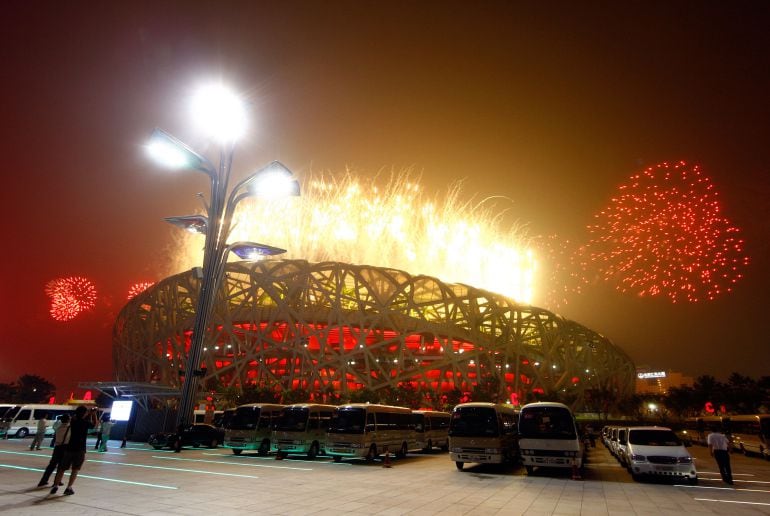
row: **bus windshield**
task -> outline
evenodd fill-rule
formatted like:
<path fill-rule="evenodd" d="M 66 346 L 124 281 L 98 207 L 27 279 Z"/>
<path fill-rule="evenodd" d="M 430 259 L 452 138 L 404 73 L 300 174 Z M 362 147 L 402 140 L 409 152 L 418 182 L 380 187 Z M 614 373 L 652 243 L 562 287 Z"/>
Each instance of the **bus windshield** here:
<path fill-rule="evenodd" d="M 455 437 L 496 437 L 499 433 L 497 421 L 497 415 L 495 409 L 490 407 L 463 407 L 453 412 L 449 430 L 449 435 Z"/>
<path fill-rule="evenodd" d="M 289 409 L 284 409 L 278 422 L 275 430 L 284 431 L 304 431 L 306 428 L 307 422 L 309 415 L 309 410 L 306 408 L 293 408 Z"/>
<path fill-rule="evenodd" d="M 569 410 L 561 407 L 544 406 L 546 407 L 531 407 L 521 412 L 519 426 L 520 436 L 524 438 L 571 439 L 577 439 L 574 421 Z"/>
<path fill-rule="evenodd" d="M 21 407 L 17 405 L 18 406 L 12 406 L 0 408 L 0 420 L 4 420 L 10 422 L 16 414 Z"/>
<path fill-rule="evenodd" d="M 256 429 L 259 419 L 261 411 L 260 407 L 238 407 L 236 410 L 230 421 L 229 426 L 230 429 L 245 430 L 249 430 Z"/>
<path fill-rule="evenodd" d="M 330 433 L 344 433 L 363 434 L 365 427 L 365 410 L 361 408 L 343 408 L 337 410 L 332 417 L 328 431 Z"/>

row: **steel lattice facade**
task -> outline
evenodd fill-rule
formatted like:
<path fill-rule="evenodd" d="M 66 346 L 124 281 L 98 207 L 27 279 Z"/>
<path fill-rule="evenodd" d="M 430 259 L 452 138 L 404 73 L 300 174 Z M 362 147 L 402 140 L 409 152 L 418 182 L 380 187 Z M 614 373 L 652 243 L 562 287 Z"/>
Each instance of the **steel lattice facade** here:
<path fill-rule="evenodd" d="M 310 263 L 301 259 L 229 263 L 212 317 L 212 323 L 201 365 L 206 371 L 202 382 L 217 381 L 224 386 L 260 385 L 314 391 L 331 389 L 344 395 L 364 387 L 375 391 L 408 384 L 434 398 L 449 390 L 471 391 L 480 381 L 497 380 L 501 399 L 515 392 L 522 401 L 533 392 L 568 392 L 575 406 L 582 407 L 590 393 L 600 391 L 617 400 L 633 394 L 635 368 L 628 356 L 604 337 L 583 326 L 536 307 L 518 304 L 507 298 L 465 285 L 444 283 L 429 276 L 414 276 L 399 270 L 334 262 Z M 128 302 L 119 315 L 114 329 L 114 365 L 118 380 L 150 382 L 179 387 L 179 371 L 185 367 L 200 282 L 189 272 L 171 276 Z"/>

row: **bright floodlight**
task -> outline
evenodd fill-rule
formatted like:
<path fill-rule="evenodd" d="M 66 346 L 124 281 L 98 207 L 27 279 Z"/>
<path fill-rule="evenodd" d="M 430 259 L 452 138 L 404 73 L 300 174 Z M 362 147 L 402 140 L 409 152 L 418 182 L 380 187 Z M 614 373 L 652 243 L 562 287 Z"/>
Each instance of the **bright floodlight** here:
<path fill-rule="evenodd" d="M 294 179 L 291 171 L 284 165 L 278 161 L 274 161 L 266 167 L 255 173 L 249 184 L 249 189 L 252 195 L 263 197 L 273 197 L 296 196 L 300 196 L 300 187 L 298 181 Z"/>
<path fill-rule="evenodd" d="M 257 260 L 265 256 L 273 256 L 285 253 L 287 250 L 263 244 L 252 242 L 236 242 L 228 246 L 230 251 L 237 255 L 241 260 Z"/>
<path fill-rule="evenodd" d="M 219 84 L 215 84 L 202 87 L 194 94 L 192 101 L 192 109 L 193 119 L 197 127 L 203 131 L 209 136 L 223 143 L 235 141 L 244 134 L 247 125 L 244 105 L 241 99 L 229 89 Z"/>
<path fill-rule="evenodd" d="M 148 153 L 154 161 L 163 166 L 170 168 L 177 169 L 188 168 L 200 170 L 210 174 L 213 168 L 205 158 L 194 151 L 173 136 L 160 129 L 156 128 L 151 135 L 150 139 L 146 147 Z"/>
<path fill-rule="evenodd" d="M 186 216 L 167 217 L 164 220 L 176 226 L 186 230 L 192 233 L 206 234 L 208 221 L 207 217 L 203 215 L 190 215 Z"/>

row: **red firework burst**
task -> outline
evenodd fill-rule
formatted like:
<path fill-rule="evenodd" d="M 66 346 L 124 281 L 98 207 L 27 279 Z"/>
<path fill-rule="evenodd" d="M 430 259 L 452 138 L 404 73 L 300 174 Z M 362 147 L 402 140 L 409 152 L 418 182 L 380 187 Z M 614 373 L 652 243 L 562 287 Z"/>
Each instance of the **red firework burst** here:
<path fill-rule="evenodd" d="M 640 296 L 666 295 L 674 302 L 683 299 L 690 302 L 711 300 L 726 292 L 742 277 L 741 271 L 750 260 L 743 252 L 743 241 L 739 236 L 740 230 L 722 215 L 718 194 L 709 178 L 702 174 L 698 166 L 680 162 L 675 164 L 664 163 L 649 168 L 631 177 L 629 183 L 619 186 L 619 195 L 611 200 L 609 206 L 595 216 L 597 223 L 588 227 L 592 237 L 585 250 L 589 259 L 598 267 L 605 280 L 617 282 L 617 290 L 633 292 Z"/>
<path fill-rule="evenodd" d="M 127 299 L 130 300 L 154 285 L 154 282 L 139 282 L 132 285 L 129 289 L 128 295 Z"/>
<path fill-rule="evenodd" d="M 544 296 L 543 300 L 545 307 L 554 310 L 562 309 L 569 303 L 569 299 L 575 294 L 580 294 L 587 283 L 585 275 L 581 274 L 584 265 L 578 261 L 580 257 L 573 242 L 563 239 L 556 235 L 534 237 L 532 244 L 538 251 L 539 259 L 543 264 L 542 270 L 548 275 L 541 280 Z"/>
<path fill-rule="evenodd" d="M 58 321 L 69 321 L 84 311 L 90 310 L 94 308 L 97 297 L 97 292 L 92 282 L 86 278 L 82 277 L 68 277 L 66 278 L 59 278 L 48 282 L 45 288 L 45 292 L 51 299 L 51 306 L 49 310 L 52 317 Z"/>

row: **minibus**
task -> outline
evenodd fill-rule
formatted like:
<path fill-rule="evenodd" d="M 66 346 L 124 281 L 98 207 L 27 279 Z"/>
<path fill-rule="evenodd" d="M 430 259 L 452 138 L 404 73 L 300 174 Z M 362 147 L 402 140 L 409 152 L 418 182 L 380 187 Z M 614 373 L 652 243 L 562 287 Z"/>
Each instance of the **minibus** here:
<path fill-rule="evenodd" d="M 271 440 L 273 427 L 278 420 L 285 405 L 265 403 L 255 403 L 237 406 L 225 430 L 225 437 L 224 446 L 231 449 L 235 455 L 239 455 L 245 450 L 257 450 L 260 455 L 267 455 L 271 447 Z"/>
<path fill-rule="evenodd" d="M 568 468 L 582 468 L 585 450 L 583 442 L 578 433 L 574 417 L 569 407 L 561 403 L 551 402 L 536 402 L 523 406 L 519 415 L 519 445 L 521 449 L 521 460 L 528 474 L 532 473 L 535 467 Z"/>
<path fill-rule="evenodd" d="M 727 424 L 729 428 L 729 435 L 732 441 L 733 448 L 740 451 L 745 454 L 756 454 L 770 460 L 770 414 L 762 414 L 760 415 L 739 415 L 731 416 Z"/>
<path fill-rule="evenodd" d="M 2 433 L 8 436 L 14 436 L 20 438 L 36 433 L 38 420 L 44 415 L 49 422 L 49 424 L 46 430 L 46 435 L 53 435 L 52 423 L 63 414 L 73 415 L 77 406 L 71 405 L 39 404 L 28 404 L 24 405 L 17 405 L 7 410 L 2 420 Z"/>
<path fill-rule="evenodd" d="M 304 454 L 310 459 L 314 459 L 321 453 L 325 453 L 327 431 L 333 414 L 336 407 L 331 405 L 303 403 L 288 406 L 283 408 L 274 428 L 271 445 L 271 449 L 277 453 L 278 457 L 282 458 L 290 454 Z"/>
<path fill-rule="evenodd" d="M 466 462 L 475 463 L 512 463 L 518 458 L 519 452 L 517 429 L 517 415 L 513 407 L 509 405 L 484 402 L 473 402 L 456 405 L 451 414 L 449 433 L 449 443 L 450 459 L 454 461 L 458 470 L 462 470 Z"/>
<path fill-rule="evenodd" d="M 443 451 L 447 451 L 449 446 L 448 430 L 451 418 L 451 414 L 447 412 L 415 410 L 413 415 L 417 444 L 423 451 L 428 452 L 432 451 L 434 447 L 438 447 Z"/>
<path fill-rule="evenodd" d="M 364 458 L 368 461 L 372 461 L 382 453 L 393 453 L 398 457 L 403 457 L 411 450 L 418 449 L 411 410 L 405 407 L 360 403 L 354 403 L 338 407 L 331 420 L 327 436 L 327 454 L 331 455 L 336 462 L 340 462 L 343 458 Z"/>

